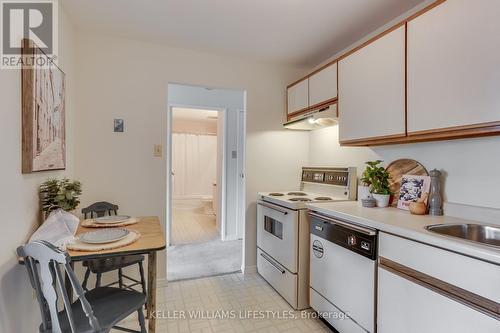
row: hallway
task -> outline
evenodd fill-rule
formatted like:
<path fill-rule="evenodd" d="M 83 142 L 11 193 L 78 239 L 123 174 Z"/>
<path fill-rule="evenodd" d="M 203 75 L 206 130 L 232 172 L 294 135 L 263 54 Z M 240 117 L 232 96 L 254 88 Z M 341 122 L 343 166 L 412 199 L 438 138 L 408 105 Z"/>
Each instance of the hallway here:
<path fill-rule="evenodd" d="M 211 200 L 199 199 L 175 199 L 173 205 L 172 238 L 172 245 L 189 244 L 207 242 L 220 239 L 219 232 L 216 226 L 216 217 L 213 210 Z"/>
<path fill-rule="evenodd" d="M 240 271 L 242 259 L 242 240 L 222 241 L 216 225 L 216 218 L 214 214 L 211 201 L 203 199 L 175 199 L 174 204 L 172 230 L 172 245 L 167 252 L 167 281 L 183 280 L 236 272 Z"/>

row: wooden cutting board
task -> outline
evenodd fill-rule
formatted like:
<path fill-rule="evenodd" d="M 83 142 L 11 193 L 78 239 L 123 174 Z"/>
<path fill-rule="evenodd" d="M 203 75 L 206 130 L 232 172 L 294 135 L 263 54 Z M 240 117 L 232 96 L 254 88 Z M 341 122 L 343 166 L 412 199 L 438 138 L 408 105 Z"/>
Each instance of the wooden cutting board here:
<path fill-rule="evenodd" d="M 410 159 L 399 159 L 392 162 L 388 165 L 386 169 L 391 176 L 389 180 L 391 190 L 393 194 L 391 197 L 391 201 L 390 205 L 396 208 L 399 195 L 401 184 L 401 180 L 404 175 L 410 175 L 427 176 L 429 175 L 425 167 L 417 161 Z"/>

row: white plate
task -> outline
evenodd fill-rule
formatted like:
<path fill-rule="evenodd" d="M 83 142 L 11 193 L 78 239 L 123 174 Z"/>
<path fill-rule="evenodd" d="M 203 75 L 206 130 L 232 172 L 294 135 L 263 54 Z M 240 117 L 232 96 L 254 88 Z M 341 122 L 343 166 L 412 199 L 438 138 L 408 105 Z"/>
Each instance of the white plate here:
<path fill-rule="evenodd" d="M 94 220 L 96 223 L 101 224 L 115 224 L 124 222 L 130 219 L 132 217 L 125 215 L 110 215 L 112 216 L 107 216 L 96 218 Z"/>
<path fill-rule="evenodd" d="M 79 238 L 81 242 L 93 244 L 101 244 L 113 242 L 120 240 L 128 236 L 130 232 L 129 230 L 120 228 L 109 228 L 111 229 L 106 228 L 106 229 L 99 230 L 85 233 L 80 235 Z"/>

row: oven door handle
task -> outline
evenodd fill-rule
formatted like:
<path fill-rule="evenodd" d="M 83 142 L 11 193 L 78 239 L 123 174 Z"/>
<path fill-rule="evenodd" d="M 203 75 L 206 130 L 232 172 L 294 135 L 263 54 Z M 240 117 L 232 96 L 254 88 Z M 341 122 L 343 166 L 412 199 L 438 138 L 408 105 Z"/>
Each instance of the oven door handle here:
<path fill-rule="evenodd" d="M 284 215 L 288 215 L 288 211 L 284 210 L 286 209 L 281 208 L 278 206 L 271 204 L 263 202 L 258 202 L 259 205 L 272 209 L 283 214 Z"/>
<path fill-rule="evenodd" d="M 261 256 L 277 270 L 282 274 L 285 274 L 285 270 L 280 268 L 281 267 L 279 267 L 269 258 L 265 255 L 263 254 L 265 253 L 260 253 Z"/>
<path fill-rule="evenodd" d="M 312 212 L 310 212 L 309 215 L 330 223 L 334 224 L 339 225 L 348 229 L 354 230 L 369 236 L 373 236 L 377 234 L 376 230 L 371 229 L 363 227 L 353 224 L 345 222 L 332 218 Z"/>

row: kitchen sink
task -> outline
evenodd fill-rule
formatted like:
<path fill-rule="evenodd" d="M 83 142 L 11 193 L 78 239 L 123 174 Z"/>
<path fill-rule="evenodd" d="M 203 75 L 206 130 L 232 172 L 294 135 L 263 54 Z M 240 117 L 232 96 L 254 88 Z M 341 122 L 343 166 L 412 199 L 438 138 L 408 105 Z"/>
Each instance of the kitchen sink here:
<path fill-rule="evenodd" d="M 424 227 L 430 231 L 442 235 L 461 239 L 489 246 L 500 248 L 500 226 L 496 226 L 476 224 L 438 224 L 436 225 L 431 225 Z"/>

